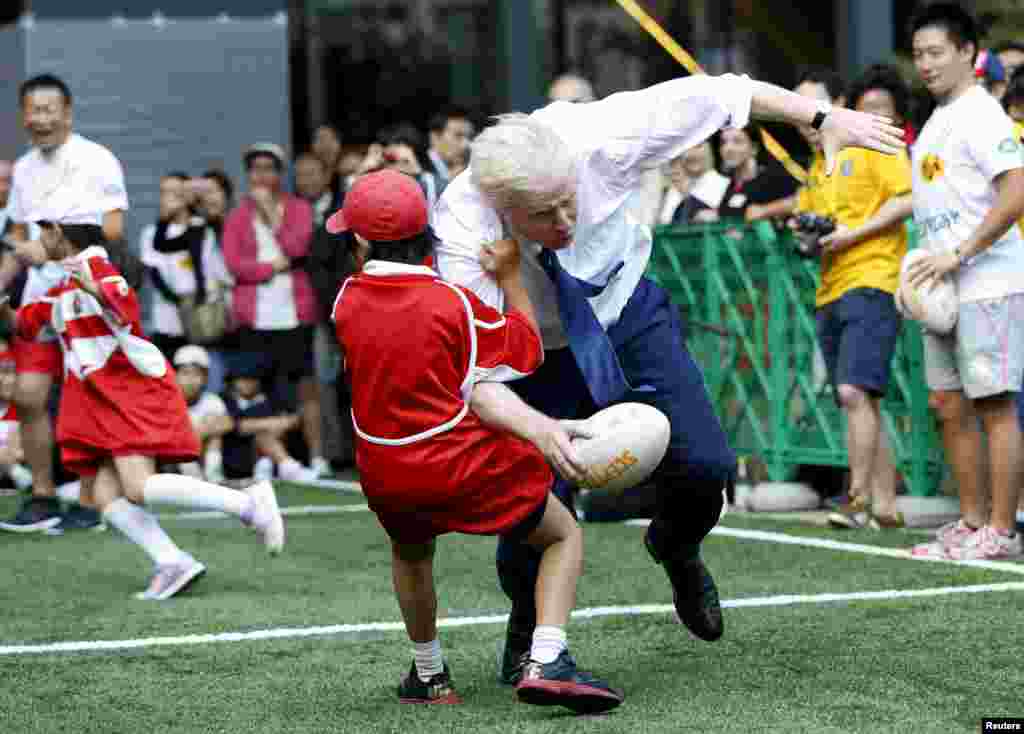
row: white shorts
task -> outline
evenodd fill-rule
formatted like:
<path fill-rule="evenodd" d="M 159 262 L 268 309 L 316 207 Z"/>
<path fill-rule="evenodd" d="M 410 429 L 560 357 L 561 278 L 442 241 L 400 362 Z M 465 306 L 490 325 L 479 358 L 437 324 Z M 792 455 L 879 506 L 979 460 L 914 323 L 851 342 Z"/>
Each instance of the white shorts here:
<path fill-rule="evenodd" d="M 1004 297 L 960 304 L 957 325 L 951 333 L 941 336 L 923 330 L 923 343 L 927 385 L 930 390 L 949 391 L 962 390 L 970 400 L 1020 391 L 1024 377 L 1024 292 Z"/>

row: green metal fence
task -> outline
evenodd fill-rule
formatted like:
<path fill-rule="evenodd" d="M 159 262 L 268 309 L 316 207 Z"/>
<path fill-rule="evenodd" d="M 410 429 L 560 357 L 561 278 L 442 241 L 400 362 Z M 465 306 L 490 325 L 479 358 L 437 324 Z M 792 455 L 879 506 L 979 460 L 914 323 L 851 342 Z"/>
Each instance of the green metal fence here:
<path fill-rule="evenodd" d="M 773 480 L 791 479 L 799 465 L 847 465 L 845 422 L 816 353 L 814 294 L 819 278 L 816 264 L 795 255 L 790 233 L 779 234 L 768 222 L 748 227 L 725 224 L 657 229 L 648 274 L 666 288 L 689 322 L 687 345 L 702 368 L 712 400 L 738 454 L 760 456 Z M 895 354 L 890 388 L 883 402 L 883 417 L 893 455 L 910 493 L 921 495 L 934 493 L 944 470 L 943 455 L 924 380 L 920 330 L 915 323 L 905 321 Z"/>

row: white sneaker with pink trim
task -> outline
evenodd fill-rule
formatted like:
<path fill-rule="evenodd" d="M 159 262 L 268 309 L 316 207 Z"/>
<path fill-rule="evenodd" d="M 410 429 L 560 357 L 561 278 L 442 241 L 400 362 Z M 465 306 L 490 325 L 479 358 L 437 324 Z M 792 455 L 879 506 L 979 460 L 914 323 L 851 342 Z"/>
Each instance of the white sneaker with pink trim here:
<path fill-rule="evenodd" d="M 1022 554 L 1022 543 L 1019 533 L 1011 536 L 1006 532 L 997 530 L 990 526 L 986 525 L 975 533 L 960 546 L 949 549 L 949 557 L 955 560 L 980 560 L 993 561 L 1014 560 L 1020 558 Z"/>
<path fill-rule="evenodd" d="M 949 552 L 951 548 L 959 547 L 979 531 L 966 524 L 962 519 L 944 525 L 937 530 L 935 540 L 929 542 L 916 545 L 911 549 L 911 556 L 919 558 L 949 558 Z"/>

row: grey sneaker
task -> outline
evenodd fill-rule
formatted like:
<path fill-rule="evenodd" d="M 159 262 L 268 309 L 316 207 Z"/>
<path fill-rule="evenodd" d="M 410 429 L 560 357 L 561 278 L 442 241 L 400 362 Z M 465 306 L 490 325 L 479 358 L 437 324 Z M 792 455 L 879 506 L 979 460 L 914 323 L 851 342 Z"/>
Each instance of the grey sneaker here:
<path fill-rule="evenodd" d="M 136 600 L 165 600 L 186 590 L 206 572 L 206 567 L 191 556 L 186 554 L 176 562 L 158 566 L 149 586 L 146 590 L 135 595 Z"/>

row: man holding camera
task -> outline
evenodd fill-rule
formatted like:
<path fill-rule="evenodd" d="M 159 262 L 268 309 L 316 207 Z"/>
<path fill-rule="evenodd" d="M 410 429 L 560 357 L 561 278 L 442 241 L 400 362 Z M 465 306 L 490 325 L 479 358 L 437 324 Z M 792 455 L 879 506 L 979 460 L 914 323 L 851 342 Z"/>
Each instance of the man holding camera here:
<path fill-rule="evenodd" d="M 881 419 L 880 401 L 888 385 L 891 361 L 900 329 L 900 317 L 894 302 L 902 259 L 908 247 L 903 221 L 910 215 L 911 167 L 906 153 L 888 157 L 865 149 L 849 149 L 839 154 L 833 175 L 826 178 L 819 132 L 805 125 L 800 130 L 816 154 L 808 179 L 795 201 L 798 218 L 791 220 L 804 254 L 821 257 L 821 280 L 816 296 L 818 338 L 837 400 L 847 417 L 847 442 L 851 477 L 848 499 L 828 519 L 833 526 L 853 528 L 869 525 L 876 529 L 902 527 L 905 521 L 895 506 L 896 473 Z M 837 105 L 844 103 L 824 72 L 806 74 L 795 92 Z M 857 99 L 849 100 L 854 108 L 864 112 L 874 96 L 856 90 Z M 899 89 L 885 90 L 893 101 L 907 98 Z M 899 110 L 869 110 L 897 119 Z"/>

